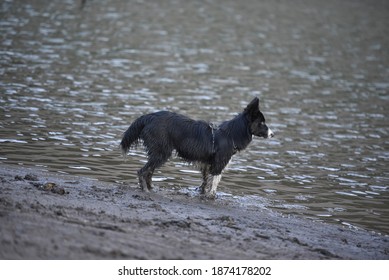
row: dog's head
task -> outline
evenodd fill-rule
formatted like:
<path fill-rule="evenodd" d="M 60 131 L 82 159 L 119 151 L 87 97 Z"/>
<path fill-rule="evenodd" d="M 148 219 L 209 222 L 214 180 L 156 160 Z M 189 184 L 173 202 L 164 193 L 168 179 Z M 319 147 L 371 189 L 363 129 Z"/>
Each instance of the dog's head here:
<path fill-rule="evenodd" d="M 249 126 L 251 134 L 252 134 L 259 137 L 270 138 L 274 136 L 274 134 L 270 128 L 266 125 L 264 115 L 260 112 L 259 107 L 259 100 L 256 96 L 248 105 L 245 109 L 244 112 L 245 113 L 249 121 Z"/>

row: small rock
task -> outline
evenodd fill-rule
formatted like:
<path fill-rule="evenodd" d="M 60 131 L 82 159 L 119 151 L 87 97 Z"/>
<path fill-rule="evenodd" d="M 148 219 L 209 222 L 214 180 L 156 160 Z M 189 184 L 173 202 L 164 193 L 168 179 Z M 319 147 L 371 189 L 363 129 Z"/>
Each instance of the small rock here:
<path fill-rule="evenodd" d="M 65 192 L 64 188 L 60 187 L 56 187 L 52 189 L 51 192 L 62 195 L 66 194 L 66 190 Z"/>
<path fill-rule="evenodd" d="M 24 180 L 22 176 L 18 175 L 17 175 L 13 178 L 17 181 L 23 181 Z"/>
<path fill-rule="evenodd" d="M 50 191 L 52 191 L 56 186 L 56 184 L 54 183 L 49 182 L 47 183 L 46 183 L 42 186 L 43 190 Z"/>
<path fill-rule="evenodd" d="M 37 181 L 39 180 L 37 176 L 34 174 L 26 174 L 24 178 L 25 180 L 32 181 Z"/>
<path fill-rule="evenodd" d="M 50 192 L 58 194 L 62 195 L 66 194 L 66 191 L 61 187 L 56 185 L 56 183 L 48 182 L 41 186 L 41 188 L 46 191 L 52 191 Z"/>
<path fill-rule="evenodd" d="M 54 211 L 55 215 L 59 216 L 63 216 L 63 214 L 61 210 L 56 210 Z"/>

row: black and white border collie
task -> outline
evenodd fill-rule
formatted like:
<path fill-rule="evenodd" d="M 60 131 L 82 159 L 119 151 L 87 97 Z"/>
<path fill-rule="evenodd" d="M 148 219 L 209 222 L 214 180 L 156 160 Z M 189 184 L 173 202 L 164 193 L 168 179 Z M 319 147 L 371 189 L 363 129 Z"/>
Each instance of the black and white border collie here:
<path fill-rule="evenodd" d="M 133 122 L 124 134 L 120 144 L 123 154 L 127 154 L 131 146 L 136 145 L 141 141 L 145 147 L 148 155 L 148 162 L 138 172 L 139 182 L 142 190 L 147 191 L 152 189 L 151 181 L 154 170 L 160 167 L 171 157 L 173 150 L 177 151 L 178 156 L 188 162 L 193 163 L 200 167 L 203 181 L 200 187 L 200 192 L 209 198 L 215 198 L 218 184 L 221 178 L 221 173 L 235 153 L 246 148 L 252 140 L 253 135 L 265 138 L 269 138 L 274 136 L 273 132 L 266 125 L 264 116 L 259 109 L 259 98 L 254 98 L 243 111 L 231 120 L 223 122 L 219 126 L 203 121 L 197 121 L 179 114 L 167 111 L 161 111 L 141 116 Z"/>

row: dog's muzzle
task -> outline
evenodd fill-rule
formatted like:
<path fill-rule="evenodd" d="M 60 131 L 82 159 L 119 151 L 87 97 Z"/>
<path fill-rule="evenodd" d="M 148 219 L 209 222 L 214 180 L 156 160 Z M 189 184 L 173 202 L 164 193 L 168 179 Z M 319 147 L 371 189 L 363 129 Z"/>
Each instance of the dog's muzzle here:
<path fill-rule="evenodd" d="M 267 138 L 271 138 L 274 137 L 274 134 L 272 130 L 270 129 L 268 129 L 268 133 Z"/>

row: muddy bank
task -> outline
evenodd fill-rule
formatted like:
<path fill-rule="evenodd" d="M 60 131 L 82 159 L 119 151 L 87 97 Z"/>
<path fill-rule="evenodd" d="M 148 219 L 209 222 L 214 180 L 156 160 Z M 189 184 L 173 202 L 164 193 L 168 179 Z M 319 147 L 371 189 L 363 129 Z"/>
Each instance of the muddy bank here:
<path fill-rule="evenodd" d="M 331 225 L 294 217 L 285 217 L 273 212 L 253 206 L 247 207 L 239 206 L 224 200 L 210 201 L 176 192 L 159 190 L 151 194 L 144 194 L 134 187 L 126 187 L 103 183 L 86 178 L 60 175 L 40 170 L 1 164 L 0 169 L 1 186 L 0 191 L 0 259 L 7 259 L 389 259 L 389 237 L 361 230 L 355 230 L 335 225 Z"/>

